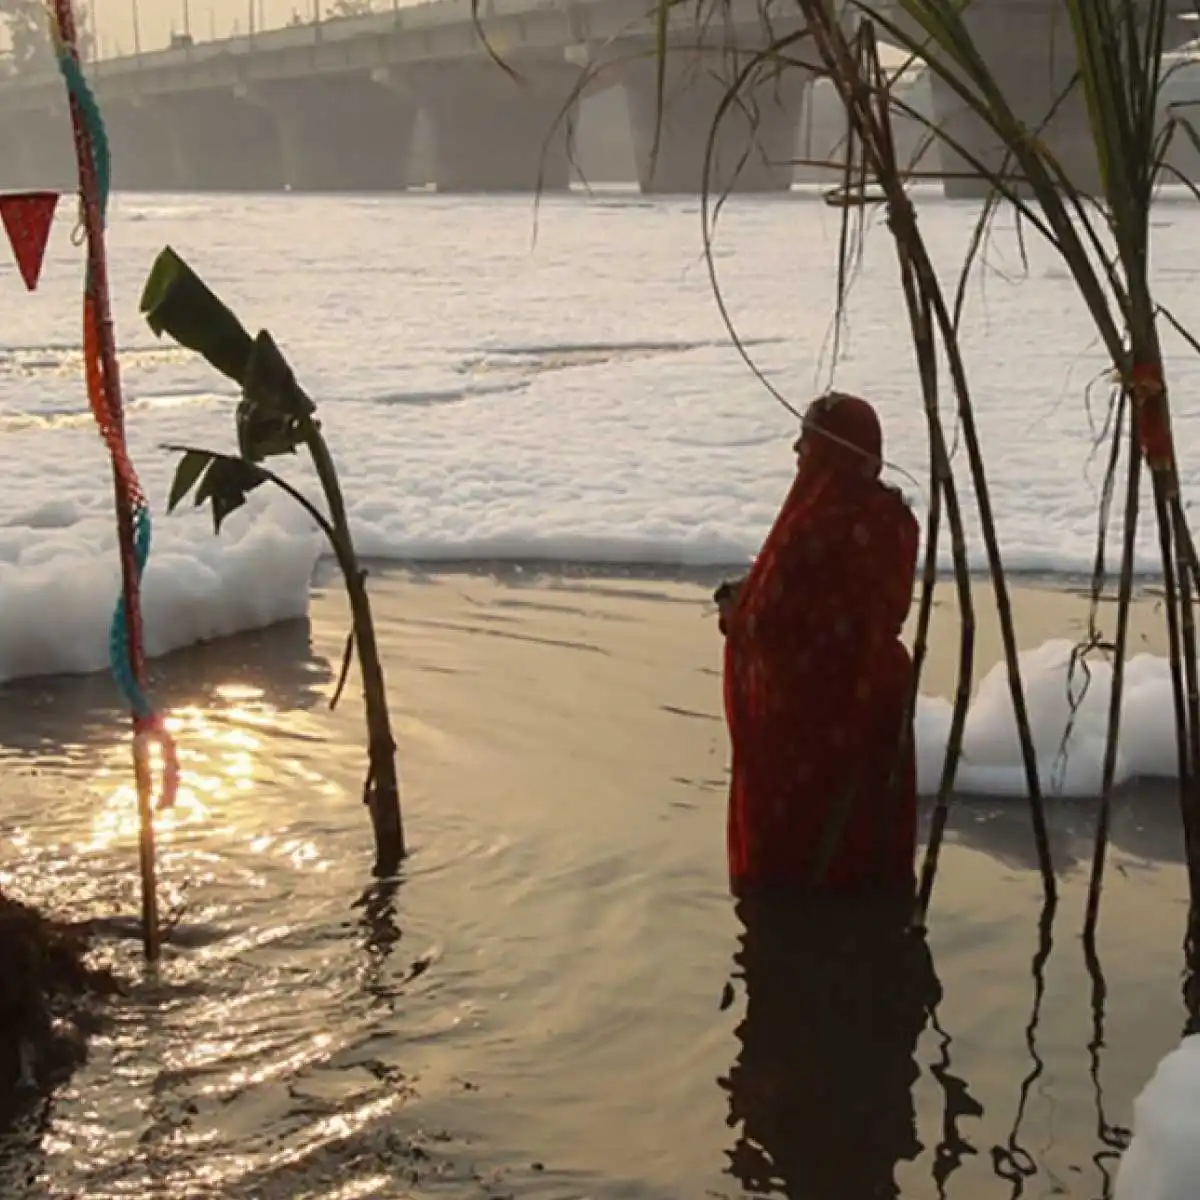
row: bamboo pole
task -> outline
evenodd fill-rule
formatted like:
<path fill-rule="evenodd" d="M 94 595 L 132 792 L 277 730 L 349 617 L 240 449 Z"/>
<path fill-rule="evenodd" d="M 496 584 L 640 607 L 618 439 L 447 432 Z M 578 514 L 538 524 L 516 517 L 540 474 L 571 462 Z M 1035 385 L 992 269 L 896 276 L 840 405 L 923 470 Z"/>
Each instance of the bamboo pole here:
<path fill-rule="evenodd" d="M 1176 703 L 1184 709 L 1185 724 L 1189 732 L 1187 743 L 1179 748 L 1181 813 L 1192 883 L 1193 904 L 1200 900 L 1200 857 L 1197 853 L 1198 824 L 1196 785 L 1200 768 L 1200 699 L 1197 675 L 1197 642 L 1193 603 L 1193 581 L 1186 557 L 1187 540 L 1181 535 L 1187 521 L 1181 505 L 1167 493 L 1168 482 L 1156 477 L 1156 506 L 1161 506 L 1170 529 L 1170 544 L 1164 547 L 1163 566 L 1168 594 L 1174 596 L 1176 604 L 1168 606 L 1167 620 L 1177 627 L 1178 648 L 1171 657 L 1176 664 L 1181 657 L 1186 687 L 1185 694 Z"/>
<path fill-rule="evenodd" d="M 1195 676 L 1189 678 L 1188 711 L 1191 715 L 1192 733 L 1188 748 L 1191 786 L 1186 795 L 1181 788 L 1181 800 L 1184 805 L 1185 834 L 1190 834 L 1191 841 L 1188 847 L 1188 862 L 1193 906 L 1200 908 L 1200 802 L 1200 721 L 1196 720 Z M 1197 560 L 1193 538 L 1178 492 L 1177 484 L 1172 487 L 1168 479 L 1167 502 L 1171 515 L 1177 557 L 1178 575 L 1182 585 L 1180 596 L 1184 620 L 1191 623 L 1193 597 L 1200 589 L 1200 564 Z M 1192 669 L 1196 666 L 1193 634 Z"/>

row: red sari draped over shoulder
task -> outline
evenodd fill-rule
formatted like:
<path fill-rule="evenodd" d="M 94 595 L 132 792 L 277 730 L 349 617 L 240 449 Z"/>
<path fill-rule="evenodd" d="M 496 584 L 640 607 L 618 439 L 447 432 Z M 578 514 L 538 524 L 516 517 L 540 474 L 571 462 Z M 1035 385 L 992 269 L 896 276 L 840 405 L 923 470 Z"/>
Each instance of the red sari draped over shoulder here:
<path fill-rule="evenodd" d="M 912 667 L 900 634 L 912 601 L 919 536 L 918 523 L 900 494 L 878 481 L 882 434 L 872 406 L 855 397 L 833 396 L 817 402 L 806 419 L 805 450 L 794 484 L 727 620 L 725 704 L 733 751 L 728 824 L 729 870 L 734 891 L 757 887 L 847 892 L 912 888 L 916 825 L 915 776 L 911 740 L 904 728 Z"/>

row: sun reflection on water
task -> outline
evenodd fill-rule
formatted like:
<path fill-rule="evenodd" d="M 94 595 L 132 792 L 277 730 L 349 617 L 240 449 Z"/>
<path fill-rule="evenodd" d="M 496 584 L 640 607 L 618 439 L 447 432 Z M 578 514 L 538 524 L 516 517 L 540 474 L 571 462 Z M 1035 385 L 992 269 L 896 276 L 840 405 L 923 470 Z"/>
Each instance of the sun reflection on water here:
<path fill-rule="evenodd" d="M 231 1089 L 236 1091 L 268 1082 L 298 1076 L 303 1068 L 322 1062 L 327 1058 L 329 1048 L 333 1043 L 333 1038 L 324 1032 L 313 1035 L 288 1054 L 277 1053 L 273 1059 L 267 1062 L 234 1070 L 218 1083 L 201 1088 L 201 1094 L 223 1094 Z"/>
<path fill-rule="evenodd" d="M 155 813 L 160 911 L 169 943 L 158 969 L 141 979 L 135 967 L 138 808 L 129 728 L 105 728 L 78 749 L 72 806 L 38 861 L 39 873 L 61 861 L 78 877 L 82 854 L 95 889 L 81 907 L 83 916 L 99 915 L 98 952 L 127 968 L 132 988 L 103 1035 L 94 1039 L 89 1090 L 102 1077 L 107 1093 L 95 1106 L 82 1093 L 70 1097 L 41 1146 L 60 1170 L 86 1184 L 77 1194 L 121 1197 L 133 1181 L 161 1171 L 173 1194 L 237 1195 L 319 1195 L 325 1200 L 362 1200 L 389 1192 L 386 1161 L 397 1149 L 394 1114 L 412 1090 L 375 1074 L 373 1063 L 391 1064 L 391 1048 L 374 1044 L 374 1009 L 360 982 L 361 935 L 342 884 L 347 828 L 359 837 L 358 752 L 344 747 L 319 710 L 294 707 L 259 688 L 235 685 L 199 691 L 167 718 L 181 770 L 175 807 Z M 38 830 L 5 830 L 4 844 L 39 843 Z M 161 757 L 153 748 L 152 779 L 161 785 Z"/>
<path fill-rule="evenodd" d="M 221 699 L 233 705 L 242 704 L 248 705 L 254 702 L 261 702 L 265 695 L 264 690 L 258 686 L 242 683 L 227 683 L 218 686 L 215 690 L 215 695 Z"/>
<path fill-rule="evenodd" d="M 272 851 L 272 856 L 287 860 L 295 870 L 327 868 L 315 844 L 310 840 L 254 826 L 262 809 L 251 801 L 259 788 L 277 786 L 281 775 L 303 780 L 309 790 L 336 791 L 338 787 L 311 767 L 293 758 L 277 759 L 272 755 L 272 734 L 289 732 L 281 728 L 281 713 L 265 699 L 261 688 L 229 683 L 216 689 L 216 695 L 227 707 L 186 706 L 175 709 L 165 723 L 176 743 L 181 775 L 174 806 L 155 812 L 155 837 L 160 846 L 168 847 L 199 836 L 230 835 L 257 854 Z M 90 783 L 100 800 L 79 850 L 99 854 L 137 841 L 139 830 L 137 795 L 127 736 L 105 748 Z M 152 754 L 155 783 L 162 779 L 161 753 L 154 746 Z"/>

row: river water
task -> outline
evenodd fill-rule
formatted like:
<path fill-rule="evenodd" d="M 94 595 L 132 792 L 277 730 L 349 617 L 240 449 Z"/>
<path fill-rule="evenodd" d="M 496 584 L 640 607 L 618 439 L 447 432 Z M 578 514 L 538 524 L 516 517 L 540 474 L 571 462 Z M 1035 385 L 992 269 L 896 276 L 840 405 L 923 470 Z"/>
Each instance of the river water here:
<path fill-rule="evenodd" d="M 130 982 L 84 1067 L 30 1128 L 0 1149 L 0 1187 L 8 1197 L 457 1197 L 808 1196 L 1103 1196 L 1134 1093 L 1180 1032 L 1178 943 L 1184 885 L 1170 794 L 1134 793 L 1118 805 L 1098 971 L 1090 975 L 1078 939 L 1093 816 L 1087 802 L 1055 802 L 1052 838 L 1065 889 L 1055 924 L 1039 932 L 1040 894 L 1024 805 L 964 799 L 941 864 L 928 950 L 834 912 L 771 929 L 734 912 L 722 879 L 723 749 L 714 679 L 700 712 L 677 703 L 696 690 L 657 630 L 638 640 L 633 602 L 700 616 L 702 588 L 554 578 L 500 597 L 478 577 L 414 583 L 384 574 L 374 588 L 397 709 L 413 857 L 399 884 L 372 885 L 356 704 L 330 715 L 326 705 L 341 647 L 341 603 L 319 589 L 310 625 L 297 621 L 164 659 L 159 694 L 175 715 L 187 776 L 178 811 L 165 817 L 161 858 L 165 905 L 183 914 L 160 969 L 143 971 L 135 942 L 103 935 L 97 952 Z M 136 912 L 133 812 L 119 714 L 105 678 L 11 684 L 3 754 L 8 889 L 79 917 Z"/>
<path fill-rule="evenodd" d="M 160 520 L 147 609 L 157 650 L 203 642 L 157 663 L 157 694 L 177 720 L 187 789 L 162 830 L 164 896 L 183 911 L 177 938 L 157 973 L 143 972 L 133 942 L 105 935 L 98 949 L 131 983 L 84 1067 L 31 1127 L 0 1150 L 0 1195 L 39 1197 L 497 1197 L 891 1196 L 922 1197 L 1102 1196 L 1133 1096 L 1180 1032 L 1179 946 L 1184 888 L 1171 797 L 1145 789 L 1119 805 L 1098 972 L 1077 942 L 1093 814 L 1087 802 L 1059 802 L 1052 817 L 1064 898 L 1046 938 L 1024 807 L 964 800 L 942 865 L 928 950 L 828 915 L 779 928 L 733 911 L 722 879 L 723 744 L 713 660 L 700 670 L 654 623 L 663 603 L 699 622 L 703 589 L 591 579 L 526 591 L 518 604 L 452 582 L 472 603 L 450 618 L 381 561 L 374 589 L 399 726 L 415 855 L 398 884 L 372 885 L 361 803 L 361 730 L 352 698 L 326 711 L 343 635 L 337 595 L 303 586 L 318 553 L 308 530 L 265 503 L 215 544 L 203 516 L 161 520 L 170 463 L 159 442 L 230 438 L 230 397 L 203 367 L 138 330 L 135 294 L 155 249 L 171 240 L 256 323 L 276 325 L 323 403 L 364 549 L 380 559 L 587 559 L 642 573 L 725 564 L 752 550 L 786 481 L 789 424 L 728 347 L 707 288 L 695 205 L 617 197 L 554 201 L 540 215 L 513 201 L 122 198 L 112 228 L 132 444 Z M 43 677 L 100 666 L 112 581 L 106 466 L 78 390 L 78 259 L 64 233 L 54 247 L 43 293 L 15 307 L 0 354 L 4 536 L 0 540 L 3 886 L 73 917 L 136 911 L 124 723 L 106 676 Z M 1015 566 L 1071 573 L 1089 562 L 1096 488 L 1085 383 L 1102 366 L 1062 273 L 1040 249 L 1024 267 L 1011 248 L 982 291 L 971 342 L 1006 547 Z M 837 223 L 819 203 L 797 199 L 732 205 L 720 261 L 761 364 L 799 400 L 821 382 Z M 920 429 L 887 244 L 880 235 L 862 263 L 839 378 L 878 394 L 899 468 L 922 478 Z M 1196 218 L 1173 203 L 1162 214 L 1160 276 L 1186 318 Z M 971 231 L 971 210 L 931 200 L 924 220 L 948 257 Z"/>

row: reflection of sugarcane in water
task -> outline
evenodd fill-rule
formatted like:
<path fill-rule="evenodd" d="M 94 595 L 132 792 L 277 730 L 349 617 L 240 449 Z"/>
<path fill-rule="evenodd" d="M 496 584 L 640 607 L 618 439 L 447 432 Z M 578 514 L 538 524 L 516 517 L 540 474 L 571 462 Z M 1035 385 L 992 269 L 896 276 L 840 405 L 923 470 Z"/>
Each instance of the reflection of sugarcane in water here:
<path fill-rule="evenodd" d="M 172 739 L 144 693 L 144 655 L 140 601 L 140 581 L 150 549 L 151 527 L 149 507 L 126 449 L 120 385 L 110 301 L 105 244 L 105 221 L 110 185 L 110 154 L 103 120 L 80 65 L 71 0 L 54 0 L 51 24 L 54 47 L 69 96 L 79 181 L 82 232 L 86 245 L 87 268 L 84 301 L 84 352 L 86 384 L 90 406 L 112 460 L 122 580 L 122 593 L 110 632 L 110 662 L 114 676 L 133 715 L 133 751 L 140 826 L 140 862 L 142 877 L 143 946 L 148 959 L 158 957 L 159 939 L 156 897 L 152 806 L 151 749 L 157 743 L 165 763 L 161 803 L 170 805 L 179 777 Z"/>

